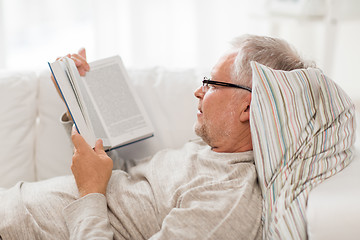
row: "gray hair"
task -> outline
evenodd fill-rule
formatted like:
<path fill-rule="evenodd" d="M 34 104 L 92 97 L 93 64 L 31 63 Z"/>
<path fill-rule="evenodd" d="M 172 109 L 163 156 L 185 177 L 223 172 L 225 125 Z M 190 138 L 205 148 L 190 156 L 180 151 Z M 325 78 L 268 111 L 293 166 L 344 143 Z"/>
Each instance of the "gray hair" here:
<path fill-rule="evenodd" d="M 285 41 L 281 39 L 263 36 L 251 35 L 244 35 L 234 39 L 232 42 L 232 46 L 231 50 L 237 51 L 237 55 L 234 62 L 232 70 L 233 83 L 240 83 L 249 87 L 252 85 L 252 71 L 250 63 L 251 61 L 255 61 L 259 63 L 267 66 L 273 69 L 289 71 L 291 70 L 312 67 L 316 67 L 315 63 L 310 61 L 306 61 L 302 59 L 294 48 Z"/>

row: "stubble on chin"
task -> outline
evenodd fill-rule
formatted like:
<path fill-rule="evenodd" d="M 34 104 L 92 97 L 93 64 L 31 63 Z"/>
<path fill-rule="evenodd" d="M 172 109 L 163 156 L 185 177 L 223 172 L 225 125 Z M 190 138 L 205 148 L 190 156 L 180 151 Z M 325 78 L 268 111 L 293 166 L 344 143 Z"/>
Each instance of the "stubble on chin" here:
<path fill-rule="evenodd" d="M 197 121 L 194 125 L 194 130 L 197 136 L 201 137 L 203 141 L 209 145 L 210 146 L 212 146 L 210 137 L 209 136 L 208 130 L 204 124 L 199 124 Z"/>
<path fill-rule="evenodd" d="M 231 135 L 230 129 L 226 128 L 216 128 L 215 126 L 203 123 L 195 122 L 194 126 L 193 127 L 195 132 L 197 136 L 201 137 L 203 141 L 213 148 L 217 146 L 219 142 L 220 141 L 228 138 L 232 136 Z"/>

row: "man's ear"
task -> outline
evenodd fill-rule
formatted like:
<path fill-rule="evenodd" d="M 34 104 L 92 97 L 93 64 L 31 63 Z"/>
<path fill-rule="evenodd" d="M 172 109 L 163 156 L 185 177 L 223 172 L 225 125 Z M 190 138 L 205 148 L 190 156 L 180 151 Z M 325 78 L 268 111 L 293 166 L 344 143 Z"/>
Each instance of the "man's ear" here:
<path fill-rule="evenodd" d="M 250 117 L 250 108 L 251 98 L 251 94 L 246 94 L 248 95 L 244 97 L 242 101 L 243 101 L 241 105 L 240 122 L 244 122 L 242 123 L 249 121 Z"/>

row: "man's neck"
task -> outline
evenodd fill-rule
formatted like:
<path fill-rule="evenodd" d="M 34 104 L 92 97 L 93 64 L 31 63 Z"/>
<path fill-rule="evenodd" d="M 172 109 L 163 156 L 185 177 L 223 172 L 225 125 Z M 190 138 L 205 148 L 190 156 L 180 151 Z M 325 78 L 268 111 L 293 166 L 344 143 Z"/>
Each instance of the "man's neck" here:
<path fill-rule="evenodd" d="M 222 146 L 214 147 L 210 148 L 215 152 L 224 153 L 231 153 L 244 152 L 253 150 L 253 149 L 251 141 L 247 144 L 244 144 L 240 146 Z"/>

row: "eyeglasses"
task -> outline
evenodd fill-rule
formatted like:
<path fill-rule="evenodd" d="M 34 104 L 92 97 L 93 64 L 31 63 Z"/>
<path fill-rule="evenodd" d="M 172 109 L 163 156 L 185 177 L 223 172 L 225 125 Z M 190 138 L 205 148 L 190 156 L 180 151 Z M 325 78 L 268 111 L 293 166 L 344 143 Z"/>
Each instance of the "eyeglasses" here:
<path fill-rule="evenodd" d="M 248 87 L 241 85 L 234 84 L 230 83 L 215 81 L 211 80 L 206 77 L 204 77 L 203 82 L 202 80 L 203 85 L 202 89 L 204 93 L 205 92 L 208 90 L 210 84 L 211 85 L 216 85 L 220 86 L 229 87 L 238 88 L 246 90 L 250 92 L 252 92 L 252 89 Z"/>

